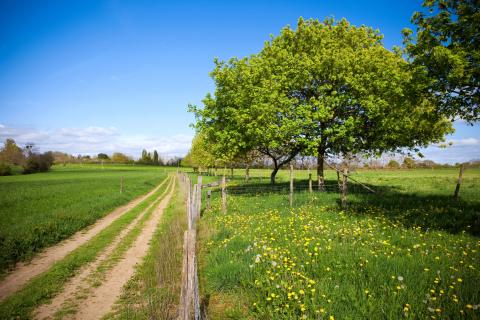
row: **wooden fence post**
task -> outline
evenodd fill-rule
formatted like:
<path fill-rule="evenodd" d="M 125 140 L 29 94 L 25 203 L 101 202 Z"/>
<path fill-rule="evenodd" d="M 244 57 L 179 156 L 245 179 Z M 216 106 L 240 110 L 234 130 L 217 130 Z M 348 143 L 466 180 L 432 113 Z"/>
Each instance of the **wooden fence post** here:
<path fill-rule="evenodd" d="M 120 179 L 120 193 L 122 194 L 124 190 L 124 179 L 123 175 Z"/>
<path fill-rule="evenodd" d="M 193 190 L 191 199 L 192 201 L 191 215 L 190 218 L 192 222 L 191 223 L 192 228 L 194 228 L 194 224 L 198 210 L 198 186 L 199 185 L 195 184 Z"/>
<path fill-rule="evenodd" d="M 231 175 L 230 175 L 232 179 L 234 176 L 234 168 L 233 167 L 229 170 L 231 171 Z"/>
<path fill-rule="evenodd" d="M 190 185 L 190 181 L 187 177 L 186 183 L 187 193 L 187 215 L 188 229 L 191 229 L 192 225 L 191 224 L 191 217 L 192 205 L 191 194 Z"/>
<path fill-rule="evenodd" d="M 200 217 L 202 201 L 201 202 L 202 192 L 202 180 L 203 180 L 202 176 L 198 176 L 197 181 L 198 186 L 197 189 L 197 208 L 196 217 L 197 219 Z"/>
<path fill-rule="evenodd" d="M 182 283 L 180 300 L 179 311 L 179 315 L 178 320 L 189 320 L 188 304 L 189 306 L 188 299 L 188 256 L 187 251 L 188 253 L 187 245 L 188 247 L 188 230 L 184 231 L 183 253 L 182 276 Z"/>
<path fill-rule="evenodd" d="M 312 173 L 309 173 L 309 191 L 311 194 L 313 190 L 312 185 Z"/>
<path fill-rule="evenodd" d="M 183 258 L 182 281 L 179 316 L 179 319 L 186 320 L 192 319 L 192 315 L 194 315 L 198 312 L 196 307 L 195 294 L 197 284 L 196 283 L 195 268 L 196 270 L 195 248 L 196 236 L 194 228 L 189 230 L 185 231 L 184 237 Z M 194 309 L 192 313 L 192 308 Z"/>
<path fill-rule="evenodd" d="M 340 179 L 340 174 L 339 170 L 336 170 L 337 177 L 337 181 L 338 187 L 339 192 L 341 192 L 342 188 L 342 183 Z"/>
<path fill-rule="evenodd" d="M 245 181 L 248 182 L 249 180 L 249 166 L 247 163 L 245 171 Z"/>
<path fill-rule="evenodd" d="M 454 194 L 454 198 L 458 198 L 458 196 L 460 188 L 462 182 L 462 178 L 464 170 L 464 164 L 461 164 L 458 178 L 457 183 Z"/>
<path fill-rule="evenodd" d="M 293 203 L 293 164 L 290 164 L 290 188 L 289 199 L 290 207 L 292 207 Z"/>
<path fill-rule="evenodd" d="M 347 192 L 348 174 L 348 168 L 344 168 L 343 173 L 343 179 L 342 190 L 342 194 L 341 201 L 342 207 L 345 211 L 347 208 Z"/>
<path fill-rule="evenodd" d="M 206 206 L 206 210 L 209 210 L 210 208 L 211 194 L 211 190 L 209 190 L 207 191 Z"/>
<path fill-rule="evenodd" d="M 222 209 L 224 214 L 228 213 L 227 212 L 227 203 L 226 186 L 226 182 L 225 175 L 223 175 L 222 178 L 221 186 L 222 200 Z"/>

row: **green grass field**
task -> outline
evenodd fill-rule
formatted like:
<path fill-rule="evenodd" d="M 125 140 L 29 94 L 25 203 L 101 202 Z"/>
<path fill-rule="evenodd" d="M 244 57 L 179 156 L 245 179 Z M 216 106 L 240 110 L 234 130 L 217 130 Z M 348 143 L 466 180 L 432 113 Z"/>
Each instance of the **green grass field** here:
<path fill-rule="evenodd" d="M 20 175 L 0 177 L 0 273 L 3 273 L 16 262 L 29 259 L 33 254 L 48 246 L 67 238 L 77 231 L 91 224 L 115 208 L 126 203 L 136 197 L 146 193 L 157 185 L 165 178 L 167 169 L 158 167 L 117 165 L 107 165 L 103 167 L 99 165 L 69 165 L 53 167 L 51 172 L 28 175 Z M 124 192 L 120 194 L 120 177 L 124 178 Z"/>
<path fill-rule="evenodd" d="M 276 189 L 268 185 L 268 170 L 252 170 L 253 180 L 246 185 L 242 180 L 243 171 L 236 170 L 228 189 L 228 215 L 221 213 L 218 191 L 213 193 L 212 209 L 204 212 L 199 229 L 200 235 L 200 274 L 203 303 L 211 319 L 339 319 L 458 318 L 478 318 L 480 310 L 480 273 L 478 269 L 480 264 L 480 169 L 466 170 L 459 200 L 452 199 L 458 171 L 454 169 L 392 171 L 359 171 L 351 175 L 378 191 L 372 194 L 351 183 L 348 196 L 349 208 L 346 212 L 339 208 L 337 192 L 333 190 L 336 183 L 336 174 L 327 170 L 327 192 L 311 194 L 305 191 L 307 171 L 295 171 L 297 191 L 294 196 L 294 207 L 290 209 L 288 199 L 288 171 L 281 171 Z M 215 177 L 205 177 L 206 182 L 219 179 Z"/>

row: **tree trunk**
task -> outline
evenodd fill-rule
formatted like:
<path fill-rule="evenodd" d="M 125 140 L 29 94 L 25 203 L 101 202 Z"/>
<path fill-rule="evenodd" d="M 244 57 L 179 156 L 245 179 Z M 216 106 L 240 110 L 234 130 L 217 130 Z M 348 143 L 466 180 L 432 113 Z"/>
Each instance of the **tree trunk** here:
<path fill-rule="evenodd" d="M 317 152 L 318 150 L 317 165 L 317 174 L 318 190 L 321 192 L 325 191 L 324 180 L 324 163 L 325 151 L 323 147 L 318 147 Z"/>
<path fill-rule="evenodd" d="M 279 167 L 276 159 L 272 157 L 274 165 L 274 168 L 271 174 L 271 183 L 272 185 L 276 183 L 275 182 L 276 175 L 279 169 Z"/>
<path fill-rule="evenodd" d="M 275 184 L 276 175 L 279 169 L 278 167 L 275 167 L 271 174 L 270 181 L 271 179 L 271 183 L 272 185 Z"/>

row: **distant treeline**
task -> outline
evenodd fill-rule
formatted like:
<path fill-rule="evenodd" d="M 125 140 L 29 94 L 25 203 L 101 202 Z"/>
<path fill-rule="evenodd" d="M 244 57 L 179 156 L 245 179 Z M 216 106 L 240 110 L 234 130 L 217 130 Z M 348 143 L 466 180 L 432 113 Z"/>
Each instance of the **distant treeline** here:
<path fill-rule="evenodd" d="M 53 152 L 54 160 L 54 164 L 80 163 L 105 164 L 111 163 L 118 164 L 133 164 L 159 166 L 178 166 L 182 159 L 181 157 L 176 157 L 165 159 L 160 156 L 155 149 L 152 154 L 144 149 L 141 156 L 138 160 L 134 160 L 132 157 L 120 152 L 115 152 L 109 156 L 107 153 L 100 153 L 95 156 L 85 155 L 79 155 L 75 156 L 67 153 L 57 152 Z"/>
<path fill-rule="evenodd" d="M 4 146 L 0 150 L 0 175 L 11 175 L 13 171 L 14 166 L 22 168 L 22 173 L 27 174 L 38 172 L 43 172 L 48 171 L 54 162 L 54 156 L 52 152 L 38 153 L 33 144 L 28 144 L 23 148 L 18 146 L 13 139 L 8 139 L 4 142 Z"/>
<path fill-rule="evenodd" d="M 72 163 L 81 163 L 104 164 L 112 163 L 119 164 L 136 164 L 158 166 L 178 166 L 183 158 L 176 157 L 165 159 L 160 156 L 156 150 L 151 153 L 144 149 L 140 158 L 136 160 L 124 153 L 116 152 L 110 155 L 104 153 L 100 153 L 95 156 L 85 155 L 79 155 L 75 156 L 64 152 L 52 151 L 41 153 L 37 151 L 33 143 L 28 144 L 23 148 L 17 145 L 13 139 L 7 139 L 4 144 L 0 149 L 0 175 L 10 175 L 15 172 L 15 168 L 20 167 L 22 173 L 26 174 L 38 172 L 44 172 L 49 170 L 53 164 L 65 165 Z"/>

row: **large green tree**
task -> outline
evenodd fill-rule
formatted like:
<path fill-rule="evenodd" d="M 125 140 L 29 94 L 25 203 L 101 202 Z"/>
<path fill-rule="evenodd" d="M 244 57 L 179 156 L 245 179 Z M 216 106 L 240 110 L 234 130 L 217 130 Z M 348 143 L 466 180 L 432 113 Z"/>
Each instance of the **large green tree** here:
<path fill-rule="evenodd" d="M 404 29 L 406 50 L 415 67 L 420 67 L 420 75 L 428 77 L 429 83 L 428 88 L 436 97 L 441 110 L 451 117 L 459 117 L 471 122 L 478 121 L 480 115 L 478 107 L 480 100 L 480 4 L 478 0 L 427 0 L 423 2 L 424 11 L 415 12 L 411 20 L 416 26 L 416 32 L 415 37 L 410 29 Z"/>
<path fill-rule="evenodd" d="M 397 50 L 392 52 L 383 47 L 382 40 L 383 36 L 371 28 L 363 26 L 359 27 L 354 26 L 344 19 L 336 23 L 333 19 L 328 19 L 323 22 L 299 19 L 296 31 L 288 27 L 284 28 L 279 36 L 267 43 L 259 55 L 274 71 L 273 79 L 277 84 L 277 94 L 288 101 L 284 103 L 291 105 L 296 119 L 300 119 L 302 131 L 306 148 L 303 153 L 318 156 L 317 172 L 319 187 L 323 186 L 323 168 L 325 157 L 330 154 L 338 155 L 361 152 L 378 154 L 389 151 L 397 151 L 404 148 L 411 149 L 441 140 L 446 132 L 450 131 L 452 124 L 436 112 L 431 97 L 423 92 L 423 83 L 414 78 L 408 64 Z"/>
<path fill-rule="evenodd" d="M 446 132 L 451 131 L 451 123 L 436 112 L 430 96 L 423 89 L 423 82 L 417 81 L 399 52 L 386 50 L 382 44 L 382 36 L 371 28 L 351 26 L 345 19 L 338 22 L 328 19 L 324 21 L 299 19 L 296 31 L 286 26 L 277 37 L 267 42 L 260 53 L 243 59 L 231 59 L 228 63 L 216 62 L 216 67 L 212 74 L 216 84 L 215 96 L 206 95 L 203 109 L 193 108 L 198 118 L 197 126 L 205 132 L 214 146 L 213 150 L 226 155 L 242 153 L 254 149 L 274 158 L 279 157 L 281 166 L 300 153 L 318 156 L 318 174 L 319 189 L 323 187 L 323 165 L 326 156 L 363 152 L 376 154 L 405 148 L 410 149 L 440 141 Z M 273 183 L 278 166 L 274 162 Z"/>
<path fill-rule="evenodd" d="M 233 58 L 227 62 L 215 61 L 216 66 L 211 75 L 216 85 L 215 96 L 208 94 L 203 101 L 204 105 L 203 110 L 194 106 L 190 106 L 190 110 L 196 113 L 197 119 L 196 127 L 204 134 L 211 153 L 219 160 L 224 163 L 230 163 L 252 152 L 257 152 L 270 158 L 274 167 L 270 178 L 273 184 L 279 169 L 299 154 L 304 147 L 304 136 L 302 132 L 302 118 L 296 117 L 295 106 L 291 105 L 286 97 L 278 95 L 280 88 L 275 88 L 277 84 L 273 81 L 274 71 L 259 55 L 241 59 Z"/>
<path fill-rule="evenodd" d="M 205 136 L 202 132 L 198 132 L 195 136 L 192 141 L 191 147 L 189 151 L 182 161 L 182 166 L 189 166 L 195 168 L 201 168 L 206 169 L 218 165 L 218 161 L 215 156 L 211 152 L 211 145 L 207 141 Z"/>

